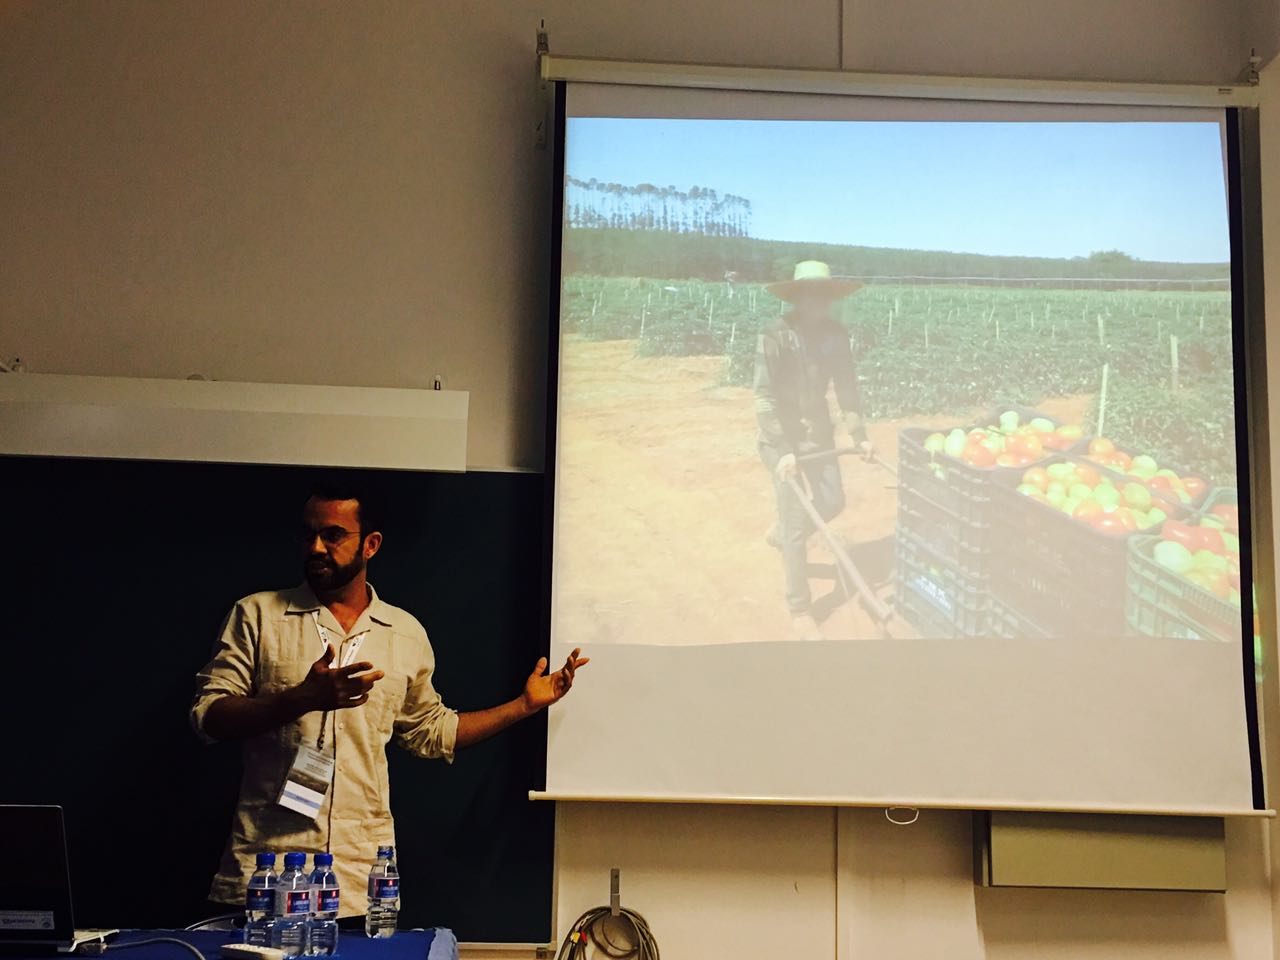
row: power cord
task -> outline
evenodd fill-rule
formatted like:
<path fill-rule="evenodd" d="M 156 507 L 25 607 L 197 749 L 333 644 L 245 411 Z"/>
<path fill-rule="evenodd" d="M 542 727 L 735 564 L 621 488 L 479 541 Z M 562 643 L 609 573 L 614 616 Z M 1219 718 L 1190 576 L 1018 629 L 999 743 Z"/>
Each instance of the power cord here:
<path fill-rule="evenodd" d="M 235 913 L 228 913 L 210 917 L 192 924 L 184 928 L 184 932 L 198 931 L 213 923 L 229 920 L 235 921 L 243 918 L 244 912 L 237 912 Z"/>
<path fill-rule="evenodd" d="M 206 960 L 205 956 L 193 945 L 176 937 L 155 937 L 141 940 L 107 944 L 103 941 L 83 945 L 75 952 L 85 955 L 100 955 L 108 951 L 114 952 L 119 950 L 164 943 L 180 946 L 191 953 L 199 960 Z M 98 949 L 88 950 L 87 947 L 97 947 Z"/>
<path fill-rule="evenodd" d="M 594 946 L 596 954 L 616 960 L 660 960 L 659 948 L 645 919 L 636 912 L 621 907 L 615 916 L 609 907 L 598 907 L 587 911 L 575 921 L 556 954 L 556 960 L 587 960 L 589 946 Z"/>

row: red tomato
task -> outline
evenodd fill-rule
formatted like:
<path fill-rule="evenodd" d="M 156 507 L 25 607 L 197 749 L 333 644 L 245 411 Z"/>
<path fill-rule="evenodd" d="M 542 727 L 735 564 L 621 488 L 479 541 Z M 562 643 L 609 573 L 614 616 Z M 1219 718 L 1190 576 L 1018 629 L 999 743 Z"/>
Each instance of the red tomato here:
<path fill-rule="evenodd" d="M 1099 471 L 1095 467 L 1085 464 L 1081 464 L 1076 467 L 1076 472 L 1079 482 L 1091 488 L 1095 487 L 1099 484 L 1101 476 Z"/>
<path fill-rule="evenodd" d="M 1114 511 L 1114 515 L 1117 516 L 1122 526 L 1126 532 L 1137 532 L 1137 524 L 1131 508 L 1125 507 L 1121 507 Z"/>
<path fill-rule="evenodd" d="M 1201 547 L 1201 539 L 1199 535 L 1199 528 L 1193 527 L 1175 520 L 1166 520 L 1161 529 L 1161 535 L 1163 539 L 1173 541 L 1181 544 L 1193 553 Z"/>
<path fill-rule="evenodd" d="M 996 457 L 994 453 L 980 443 L 971 443 L 966 446 L 962 458 L 971 465 L 982 468 L 996 466 Z"/>
<path fill-rule="evenodd" d="M 1005 452 L 998 455 L 995 459 L 995 465 L 1001 467 L 1016 467 L 1023 466 L 1024 462 L 1023 458 L 1012 453 Z"/>
<path fill-rule="evenodd" d="M 1132 457 L 1124 452 L 1116 449 L 1111 455 L 1111 463 L 1123 473 L 1127 473 L 1132 463 Z"/>
<path fill-rule="evenodd" d="M 1129 532 L 1118 515 L 1119 511 L 1114 511 L 1110 513 L 1102 513 L 1092 520 L 1094 528 L 1105 534 L 1113 536 L 1122 536 Z"/>
<path fill-rule="evenodd" d="M 1189 496 L 1194 500 L 1199 499 L 1206 489 L 1206 482 L 1200 477 L 1182 477 L 1182 482 L 1185 489 Z"/>
<path fill-rule="evenodd" d="M 1219 504 L 1212 508 L 1211 514 L 1219 518 L 1223 521 L 1226 531 L 1234 535 L 1238 535 L 1239 527 L 1239 520 L 1238 509 L 1235 505 L 1223 504 Z"/>
<path fill-rule="evenodd" d="M 1090 455 L 1108 455 L 1115 451 L 1114 444 L 1108 439 L 1101 437 L 1095 437 L 1089 441 L 1088 451 Z"/>
<path fill-rule="evenodd" d="M 1021 456 L 1032 462 L 1043 457 L 1045 453 L 1044 445 L 1038 435 L 1033 434 L 1029 435 L 1016 435 L 1008 440 L 1008 451 L 1016 456 Z"/>
<path fill-rule="evenodd" d="M 1104 512 L 1102 506 L 1095 501 L 1087 500 L 1077 505 L 1072 514 L 1073 519 L 1090 524 L 1094 523 L 1098 517 L 1102 516 Z"/>
<path fill-rule="evenodd" d="M 1198 537 L 1200 544 L 1200 548 L 1209 550 L 1220 555 L 1226 555 L 1227 551 L 1224 539 L 1220 531 L 1211 527 L 1197 527 L 1193 529 Z"/>

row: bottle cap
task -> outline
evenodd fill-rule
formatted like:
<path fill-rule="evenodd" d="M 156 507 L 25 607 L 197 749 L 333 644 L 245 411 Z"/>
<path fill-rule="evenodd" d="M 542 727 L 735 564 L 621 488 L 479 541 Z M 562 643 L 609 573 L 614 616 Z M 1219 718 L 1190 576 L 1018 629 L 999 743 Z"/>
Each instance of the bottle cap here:
<path fill-rule="evenodd" d="M 256 864 L 258 868 L 273 867 L 276 861 L 276 855 L 272 852 L 261 852 L 256 855 Z"/>
<path fill-rule="evenodd" d="M 394 847 L 390 845 L 381 845 L 378 847 L 377 856 L 379 858 L 392 858 L 394 855 Z"/>
<path fill-rule="evenodd" d="M 305 853 L 299 852 L 287 852 L 284 857 L 284 863 L 286 867 L 300 867 L 305 863 L 306 857 Z"/>
<path fill-rule="evenodd" d="M 314 855 L 314 863 L 318 866 L 331 866 L 333 862 L 333 855 L 330 853 L 318 853 Z"/>

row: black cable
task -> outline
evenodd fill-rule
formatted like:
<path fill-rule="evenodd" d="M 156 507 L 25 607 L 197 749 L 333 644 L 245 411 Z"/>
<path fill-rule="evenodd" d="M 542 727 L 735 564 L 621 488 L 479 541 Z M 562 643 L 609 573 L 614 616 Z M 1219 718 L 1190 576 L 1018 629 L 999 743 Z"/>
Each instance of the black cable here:
<path fill-rule="evenodd" d="M 163 943 L 178 945 L 193 954 L 199 960 L 206 960 L 205 956 L 193 945 L 176 937 L 157 937 L 142 940 L 108 944 L 107 949 L 113 952 L 117 950 Z"/>
<path fill-rule="evenodd" d="M 587 911 L 575 921 L 562 943 L 555 960 L 586 960 L 588 945 L 593 945 L 598 953 L 613 960 L 660 960 L 659 947 L 642 915 L 622 907 L 616 918 L 609 907 L 597 907 Z M 630 945 L 615 944 L 606 927 L 619 918 L 623 919 L 635 934 Z"/>
<path fill-rule="evenodd" d="M 218 921 L 229 920 L 236 920 L 241 919 L 244 915 L 241 911 L 234 913 L 228 913 L 210 917 L 192 924 L 184 928 L 184 932 L 198 931 L 210 924 Z"/>

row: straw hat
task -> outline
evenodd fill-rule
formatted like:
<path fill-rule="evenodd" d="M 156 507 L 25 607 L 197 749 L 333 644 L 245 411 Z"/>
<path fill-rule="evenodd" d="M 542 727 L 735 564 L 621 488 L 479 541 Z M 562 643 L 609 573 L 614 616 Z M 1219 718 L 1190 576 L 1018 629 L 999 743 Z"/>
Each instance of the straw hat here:
<path fill-rule="evenodd" d="M 820 261 L 806 260 L 796 264 L 792 280 L 777 282 L 767 285 L 766 290 L 784 301 L 794 302 L 803 294 L 818 294 L 832 301 L 849 295 L 862 287 L 862 283 L 857 281 L 833 278 L 828 264 Z"/>

